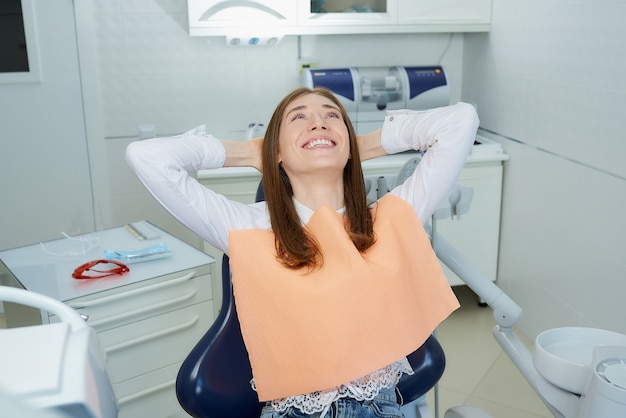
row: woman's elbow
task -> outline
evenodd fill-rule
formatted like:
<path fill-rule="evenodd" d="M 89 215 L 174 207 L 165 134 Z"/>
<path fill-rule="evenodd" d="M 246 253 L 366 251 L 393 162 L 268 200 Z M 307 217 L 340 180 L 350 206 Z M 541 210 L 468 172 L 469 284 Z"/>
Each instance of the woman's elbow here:
<path fill-rule="evenodd" d="M 126 148 L 125 157 L 128 167 L 136 174 L 143 169 L 151 167 L 156 163 L 155 159 L 151 157 L 152 153 L 149 148 L 145 146 L 145 141 L 133 141 Z"/>
<path fill-rule="evenodd" d="M 475 106 L 466 102 L 458 102 L 456 106 L 458 113 L 460 119 L 464 121 L 467 125 L 472 127 L 476 130 L 478 129 L 480 121 Z"/>

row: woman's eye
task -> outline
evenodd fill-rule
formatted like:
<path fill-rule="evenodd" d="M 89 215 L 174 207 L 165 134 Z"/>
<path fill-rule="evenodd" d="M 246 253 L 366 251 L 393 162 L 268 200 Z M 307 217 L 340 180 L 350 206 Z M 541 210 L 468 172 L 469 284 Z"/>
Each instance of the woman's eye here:
<path fill-rule="evenodd" d="M 292 116 L 292 121 L 297 119 L 301 119 L 305 118 L 305 115 L 302 113 L 297 113 Z"/>

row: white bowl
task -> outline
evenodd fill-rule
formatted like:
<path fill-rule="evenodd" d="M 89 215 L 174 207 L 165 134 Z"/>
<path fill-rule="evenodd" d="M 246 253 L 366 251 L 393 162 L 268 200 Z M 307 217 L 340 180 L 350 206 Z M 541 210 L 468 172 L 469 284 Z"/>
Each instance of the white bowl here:
<path fill-rule="evenodd" d="M 576 394 L 583 394 L 593 371 L 593 349 L 598 346 L 621 346 L 626 347 L 626 335 L 600 329 L 590 328 L 566 327 L 547 330 L 539 334 L 535 341 L 533 353 L 533 362 L 536 369 L 546 380 L 558 387 Z"/>

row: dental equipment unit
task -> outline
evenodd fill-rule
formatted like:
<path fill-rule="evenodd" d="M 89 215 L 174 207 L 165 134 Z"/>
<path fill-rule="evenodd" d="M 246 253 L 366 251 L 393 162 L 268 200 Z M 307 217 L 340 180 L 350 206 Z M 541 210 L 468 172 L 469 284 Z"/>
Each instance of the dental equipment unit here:
<path fill-rule="evenodd" d="M 0 300 L 32 307 L 54 314 L 59 322 L 48 324 L 5 329 L 0 330 L 0 392 L 15 401 L 16 405 L 5 405 L 0 402 L 0 409 L 3 413 L 15 410 L 30 410 L 29 416 L 38 417 L 56 416 L 78 418 L 117 418 L 118 406 L 106 367 L 106 356 L 99 344 L 95 332 L 76 311 L 63 303 L 38 293 L 2 285 L 0 289 Z"/>
<path fill-rule="evenodd" d="M 493 336 L 555 418 L 609 418 L 626 416 L 626 335 L 591 328 L 557 328 L 545 331 L 538 336 L 532 353 L 512 330 L 522 314 L 522 309 L 494 283 L 488 279 L 466 258 L 442 237 L 434 233 L 433 246 L 438 258 L 460 277 L 491 308 L 497 325 L 493 330 Z M 471 418 L 472 414 L 456 416 Z"/>
<path fill-rule="evenodd" d="M 609 418 L 626 417 L 626 335 L 600 329 L 568 327 L 545 330 L 537 336 L 532 353 L 515 333 L 513 329 L 522 315 L 522 308 L 479 270 L 464 255 L 437 232 L 437 220 L 449 217 L 458 217 L 468 212 L 472 197 L 472 189 L 456 183 L 446 200 L 442 203 L 425 228 L 430 237 L 434 251 L 441 262 L 461 278 L 466 285 L 480 298 L 481 302 L 492 309 L 496 325 L 492 332 L 495 339 L 555 418 Z M 489 416 L 476 408 L 463 406 L 449 409 L 443 418 L 483 418 Z M 402 167 L 395 184 L 401 184 L 412 172 L 419 163 L 419 158 Z M 430 418 L 430 412 L 418 404 L 417 418 Z M 435 403 L 437 408 L 437 387 L 435 387 Z M 383 177 L 378 183 L 386 184 Z"/>
<path fill-rule="evenodd" d="M 321 69 L 305 69 L 302 74 L 301 84 L 310 88 L 319 87 L 325 87 L 333 91 L 348 113 L 356 131 L 359 135 L 379 128 L 384 120 L 388 110 L 406 109 L 419 110 L 449 105 L 450 95 L 450 90 L 444 70 L 441 66 L 420 66 L 416 67 L 394 66 L 386 67 L 360 67 Z"/>

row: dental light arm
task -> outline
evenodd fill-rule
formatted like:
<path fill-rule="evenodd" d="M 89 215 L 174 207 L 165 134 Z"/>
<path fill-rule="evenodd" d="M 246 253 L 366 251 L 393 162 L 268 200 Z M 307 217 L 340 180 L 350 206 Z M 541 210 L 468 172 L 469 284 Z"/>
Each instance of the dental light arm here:
<path fill-rule="evenodd" d="M 437 232 L 437 220 L 456 217 L 460 220 L 461 215 L 469 212 L 473 195 L 473 189 L 457 183 L 453 185 L 447 199 L 444 200 L 433 214 L 431 224 L 425 226 L 426 231 L 431 237 L 431 242 L 437 257 L 471 288 L 479 297 L 493 309 L 495 321 L 500 327 L 512 328 L 520 318 L 522 310 L 517 304 L 477 268 L 458 250 Z M 413 165 L 407 163 L 400 172 L 399 177 L 405 177 L 408 173 L 413 171 L 419 160 Z"/>
<path fill-rule="evenodd" d="M 436 232 L 436 220 L 433 219 L 434 228 L 427 224 L 425 230 L 431 235 L 433 248 L 438 258 L 492 308 L 495 321 L 497 325 L 493 330 L 493 336 L 533 389 L 556 418 L 564 418 L 575 415 L 571 405 L 576 405 L 576 395 L 558 389 L 546 383 L 534 367 L 531 352 L 513 331 L 513 327 L 521 317 L 522 309 L 494 283 L 481 272 L 464 256 L 444 238 Z"/>
<path fill-rule="evenodd" d="M 512 331 L 522 314 L 522 309 L 492 281 L 488 278 L 457 249 L 437 232 L 437 219 L 458 217 L 468 212 L 473 194 L 472 189 L 455 183 L 448 197 L 433 214 L 431 223 L 425 226 L 426 232 L 430 235 L 432 246 L 438 258 L 453 272 L 479 297 L 492 309 L 496 325 L 493 330 L 493 336 L 504 351 L 551 412 L 555 418 L 564 418 L 577 416 L 578 395 L 568 392 L 550 384 L 542 377 L 534 366 L 531 352 L 521 339 Z"/>
<path fill-rule="evenodd" d="M 468 285 L 473 291 L 493 309 L 495 321 L 500 326 L 506 328 L 512 328 L 520 318 L 522 311 L 521 307 L 517 304 L 496 285 L 480 271 L 462 254 L 443 237 L 435 232 L 433 239 L 433 247 L 437 257 Z M 428 233 L 431 233 L 431 228 L 427 224 L 426 229 Z"/>

